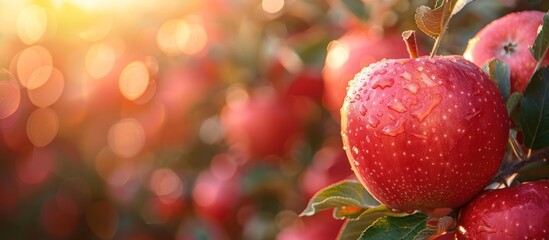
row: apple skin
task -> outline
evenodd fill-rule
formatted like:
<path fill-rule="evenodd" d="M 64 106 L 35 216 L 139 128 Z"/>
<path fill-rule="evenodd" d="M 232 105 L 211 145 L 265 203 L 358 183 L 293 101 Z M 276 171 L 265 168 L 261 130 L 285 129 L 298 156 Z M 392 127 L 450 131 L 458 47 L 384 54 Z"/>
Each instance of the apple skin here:
<path fill-rule="evenodd" d="M 546 239 L 549 235 L 549 180 L 539 180 L 541 181 L 532 182 L 506 188 L 486 191 L 477 197 L 465 207 L 461 211 L 458 228 L 458 239 L 468 240 L 469 239 L 496 239 L 500 240 L 513 239 Z"/>
<path fill-rule="evenodd" d="M 542 23 L 544 12 L 538 11 L 524 11 L 509 14 L 497 19 L 486 26 L 477 33 L 469 42 L 464 54 L 465 58 L 473 62 L 481 67 L 491 59 L 497 58 L 507 63 L 510 68 L 511 92 L 523 92 L 528 84 L 535 68 L 537 62 L 532 56 L 529 49 L 533 44 L 537 34 L 538 28 Z M 549 64 L 549 55 L 547 55 L 542 63 L 542 67 Z M 512 50 L 508 50 L 508 45 L 516 45 Z"/>
<path fill-rule="evenodd" d="M 268 95 L 259 96 L 228 105 L 222 110 L 220 120 L 225 132 L 227 141 L 233 148 L 237 152 L 248 158 L 264 158 L 271 155 L 282 156 L 286 153 L 287 147 L 291 145 L 293 137 L 297 136 L 300 128 L 299 124 L 299 120 L 292 110 L 290 101 L 287 101 L 279 97 L 272 96 Z"/>
<path fill-rule="evenodd" d="M 496 86 L 480 68 L 460 56 L 445 56 L 445 57 L 387 60 L 373 64 L 362 70 L 349 85 L 348 94 L 343 105 L 341 125 L 343 142 L 353 170 L 362 183 L 374 197 L 382 203 L 394 209 L 409 211 L 413 210 L 428 211 L 440 208 L 455 208 L 464 204 L 485 188 L 497 171 L 504 155 L 509 132 L 509 122 L 503 99 Z"/>
<path fill-rule="evenodd" d="M 322 71 L 325 87 L 324 98 L 324 104 L 331 113 L 334 118 L 338 121 L 340 120 L 340 115 L 339 111 L 344 100 L 348 83 L 362 68 L 370 64 L 383 59 L 404 58 L 409 56 L 400 34 L 392 33 L 381 36 L 370 33 L 366 30 L 362 29 L 356 29 L 348 32 L 338 39 L 329 43 L 327 56 L 324 67 Z"/>

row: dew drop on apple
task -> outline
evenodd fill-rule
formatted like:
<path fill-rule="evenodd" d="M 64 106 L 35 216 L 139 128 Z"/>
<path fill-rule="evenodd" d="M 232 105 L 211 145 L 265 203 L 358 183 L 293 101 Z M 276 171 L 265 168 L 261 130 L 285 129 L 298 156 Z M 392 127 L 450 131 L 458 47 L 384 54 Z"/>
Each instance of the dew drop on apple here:
<path fill-rule="evenodd" d="M 378 126 L 380 121 L 376 118 L 373 116 L 371 115 L 367 117 L 368 124 L 372 127 L 375 128 Z"/>
<path fill-rule="evenodd" d="M 368 135 L 367 134 L 365 138 L 367 142 L 368 143 L 372 142 L 371 141 Z"/>
<path fill-rule="evenodd" d="M 404 121 L 401 119 L 400 119 L 393 125 L 388 125 L 382 129 L 382 133 L 389 136 L 396 136 L 404 132 Z"/>
<path fill-rule="evenodd" d="M 420 72 L 422 72 L 424 70 L 423 67 L 421 67 L 421 66 L 416 69 Z"/>
<path fill-rule="evenodd" d="M 353 145 L 352 150 L 356 155 L 357 153 L 358 155 L 359 151 L 358 147 L 354 146 Z"/>
<path fill-rule="evenodd" d="M 367 112 L 367 110 L 365 106 L 361 104 L 359 108 L 359 113 L 363 116 L 365 116 Z"/>
<path fill-rule="evenodd" d="M 359 162 L 355 160 L 354 159 L 354 164 L 357 166 L 359 166 Z"/>
<path fill-rule="evenodd" d="M 381 78 L 374 80 L 372 83 L 372 88 L 374 89 L 379 88 L 384 89 L 388 87 L 390 87 L 394 84 L 394 80 L 391 78 Z"/>

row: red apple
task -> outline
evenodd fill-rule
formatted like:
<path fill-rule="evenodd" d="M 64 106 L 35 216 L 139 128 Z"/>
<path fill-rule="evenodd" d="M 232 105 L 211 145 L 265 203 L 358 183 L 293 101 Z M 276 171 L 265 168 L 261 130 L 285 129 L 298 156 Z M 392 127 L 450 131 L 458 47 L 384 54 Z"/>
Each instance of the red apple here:
<path fill-rule="evenodd" d="M 210 171 L 204 171 L 196 179 L 192 195 L 194 202 L 194 207 L 199 216 L 221 223 L 228 221 L 236 212 L 237 205 L 238 205 L 240 196 L 239 175 L 225 176 L 218 174 L 217 175 Z"/>
<path fill-rule="evenodd" d="M 385 36 L 381 36 L 370 33 L 366 30 L 351 30 L 340 38 L 330 43 L 328 47 L 328 51 L 324 67 L 322 73 L 325 85 L 324 103 L 330 111 L 335 119 L 339 122 L 340 116 L 339 112 L 344 100 L 348 83 L 362 68 L 370 64 L 385 58 L 400 58 L 407 57 L 408 53 L 406 48 L 402 41 L 400 34 L 390 33 Z"/>
<path fill-rule="evenodd" d="M 331 211 L 323 211 L 311 217 L 303 218 L 303 222 L 300 224 L 296 224 L 293 226 L 288 227 L 284 229 L 277 235 L 276 240 L 299 240 L 306 239 L 325 240 L 329 240 L 336 239 L 337 236 L 341 227 L 344 222 L 343 220 L 337 220 L 332 217 Z"/>
<path fill-rule="evenodd" d="M 460 56 L 446 56 L 442 57 L 388 60 L 375 63 L 362 70 L 349 85 L 348 94 L 343 105 L 341 122 L 343 142 L 353 170 L 367 190 L 382 203 L 394 209 L 431 211 L 440 208 L 455 208 L 464 204 L 485 188 L 497 171 L 504 155 L 509 132 L 509 123 L 503 99 L 496 86 L 480 68 Z"/>
<path fill-rule="evenodd" d="M 264 95 L 244 100 L 238 100 L 238 102 L 229 103 L 222 111 L 221 116 L 221 122 L 225 132 L 227 141 L 237 152 L 241 153 L 250 158 L 259 158 L 271 155 L 276 155 L 280 156 L 284 155 L 292 144 L 292 141 L 299 131 L 299 124 L 298 119 L 292 111 L 290 103 L 275 96 L 268 95 Z"/>
<path fill-rule="evenodd" d="M 309 199 L 321 189 L 346 178 L 353 174 L 349 166 L 347 157 L 345 151 L 342 150 L 341 146 L 327 146 L 318 151 L 314 156 L 313 161 L 310 166 L 307 167 L 302 174 L 300 180 L 300 187 L 307 197 Z"/>
<path fill-rule="evenodd" d="M 549 180 L 542 180 L 535 182 L 527 183 L 507 188 L 487 191 L 477 197 L 465 207 L 461 211 L 458 228 L 458 239 L 498 239 L 502 240 L 511 239 L 547 239 L 549 236 Z"/>
<path fill-rule="evenodd" d="M 538 28 L 542 23 L 544 12 L 538 11 L 524 11 L 506 15 L 490 23 L 477 33 L 469 42 L 465 52 L 464 57 L 481 67 L 489 60 L 493 58 L 497 58 L 507 63 L 510 67 L 511 89 L 512 92 L 523 92 L 528 84 L 532 75 L 537 62 L 532 56 L 529 49 L 533 44 L 537 34 Z M 543 62 L 543 66 L 549 65 L 549 55 L 547 55 Z"/>

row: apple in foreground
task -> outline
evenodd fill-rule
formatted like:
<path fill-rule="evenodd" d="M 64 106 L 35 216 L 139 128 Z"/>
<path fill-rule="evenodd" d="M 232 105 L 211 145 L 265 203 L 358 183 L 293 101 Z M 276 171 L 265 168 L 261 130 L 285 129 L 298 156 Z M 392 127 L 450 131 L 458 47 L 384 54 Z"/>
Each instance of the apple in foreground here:
<path fill-rule="evenodd" d="M 510 239 L 545 239 L 549 238 L 549 180 L 542 180 L 540 181 L 527 183 L 502 189 L 492 190 L 483 193 L 477 197 L 465 207 L 461 211 L 458 228 L 458 239 L 499 239 L 503 240 Z"/>
<path fill-rule="evenodd" d="M 497 58 L 507 63 L 510 68 L 511 92 L 523 92 L 528 84 L 535 68 L 537 62 L 530 53 L 529 49 L 533 44 L 538 32 L 538 28 L 542 23 L 544 13 L 539 11 L 525 11 L 508 14 L 492 22 L 479 31 L 469 42 L 464 55 L 465 58 L 473 62 L 480 67 L 493 58 Z M 541 66 L 549 65 L 549 55 L 546 56 Z"/>
<path fill-rule="evenodd" d="M 429 212 L 435 209 L 460 207 L 485 188 L 498 170 L 505 152 L 509 131 L 509 123 L 503 99 L 497 88 L 490 79 L 479 67 L 460 56 L 443 56 L 431 58 L 426 57 L 380 61 L 363 69 L 350 84 L 346 98 L 342 108 L 342 137 L 350 163 L 354 172 L 365 187 L 377 200 L 391 208 L 405 211 L 418 210 Z"/>
<path fill-rule="evenodd" d="M 409 56 L 406 48 L 402 43 L 402 38 L 399 34 L 393 33 L 389 33 L 384 36 L 377 35 L 361 29 L 359 30 L 351 30 L 338 39 L 331 42 L 328 47 L 328 51 L 324 67 L 322 71 L 325 87 L 324 98 L 324 103 L 327 108 L 335 119 L 339 121 L 340 117 L 340 109 L 345 97 L 348 83 L 362 68 L 370 64 L 385 58 L 403 58 Z"/>

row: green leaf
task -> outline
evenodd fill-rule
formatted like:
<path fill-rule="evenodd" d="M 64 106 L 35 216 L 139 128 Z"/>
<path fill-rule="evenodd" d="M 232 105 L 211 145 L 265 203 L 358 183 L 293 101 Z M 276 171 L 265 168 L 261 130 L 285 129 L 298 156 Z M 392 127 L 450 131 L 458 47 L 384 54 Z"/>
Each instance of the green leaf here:
<path fill-rule="evenodd" d="M 532 47 L 529 49 L 533 57 L 539 62 L 543 61 L 543 59 L 549 46 L 549 12 L 544 15 L 543 19 L 543 23 L 540 31 L 539 31 Z"/>
<path fill-rule="evenodd" d="M 361 0 L 342 0 L 342 1 L 346 8 L 350 11 L 358 18 L 364 20 L 368 19 L 369 15 L 369 10 L 367 5 Z"/>
<path fill-rule="evenodd" d="M 364 217 L 361 217 L 355 220 L 351 219 L 346 220 L 339 233 L 337 239 L 342 240 L 355 240 L 359 238 L 362 234 L 366 228 L 373 224 L 376 220 L 384 216 L 383 212 L 379 212 L 375 214 L 370 214 Z"/>
<path fill-rule="evenodd" d="M 520 116 L 519 120 L 524 134 L 524 142 L 526 146 L 534 150 L 543 148 L 549 146 L 549 66 L 541 69 L 535 73 L 526 89 L 522 98 L 520 112 Z"/>
<path fill-rule="evenodd" d="M 435 228 L 426 228 L 422 230 L 412 239 L 415 240 L 427 240 L 432 237 L 436 235 L 438 230 Z"/>
<path fill-rule="evenodd" d="M 503 97 L 506 102 L 509 97 L 511 92 L 510 79 L 510 69 L 507 63 L 496 58 L 492 59 L 483 66 L 483 70 L 487 73 L 497 86 Z"/>
<path fill-rule="evenodd" d="M 405 212 L 397 212 L 381 204 L 380 206 L 373 208 L 366 209 L 357 219 L 348 219 L 345 223 L 338 235 L 338 239 L 350 239 L 354 240 L 358 239 L 365 229 L 374 223 L 378 219 L 385 216 L 402 217 L 411 215 Z"/>
<path fill-rule="evenodd" d="M 511 94 L 507 100 L 506 106 L 509 116 L 510 116 L 512 112 L 516 107 L 522 98 L 523 96 L 523 94 L 518 92 L 513 92 L 515 93 Z"/>
<path fill-rule="evenodd" d="M 334 213 L 337 218 L 347 217 L 354 218 L 359 216 L 365 210 L 371 207 L 379 206 L 381 204 L 372 197 L 362 185 L 359 181 L 344 180 L 343 181 L 336 183 L 325 188 L 316 193 L 309 202 L 305 210 L 301 214 L 301 216 L 311 216 L 320 211 L 333 208 L 337 208 Z M 351 211 L 348 215 L 345 214 L 345 210 L 353 207 L 357 210 L 357 206 L 359 211 Z"/>
<path fill-rule="evenodd" d="M 415 236 L 419 234 L 422 230 L 426 228 L 426 224 L 427 216 L 420 214 L 415 214 L 404 217 L 392 217 L 388 216 L 380 218 L 377 220 L 369 227 L 363 232 L 359 239 L 361 240 L 392 239 L 408 239 L 413 240 Z"/>

